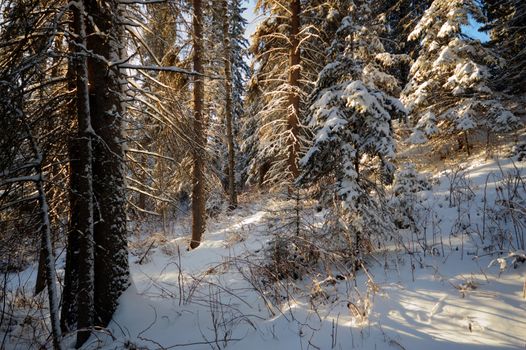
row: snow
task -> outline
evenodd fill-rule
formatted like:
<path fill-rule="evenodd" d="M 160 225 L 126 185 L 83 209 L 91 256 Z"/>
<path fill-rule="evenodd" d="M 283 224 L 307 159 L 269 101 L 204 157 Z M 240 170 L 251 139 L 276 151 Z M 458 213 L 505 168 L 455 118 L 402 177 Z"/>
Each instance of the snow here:
<path fill-rule="evenodd" d="M 287 220 L 280 216 L 287 208 L 286 201 L 270 194 L 242 196 L 239 209 L 211 219 L 201 247 L 187 252 L 190 222 L 186 217 L 176 221 L 165 234 L 147 230 L 131 245 L 158 233 L 167 239 L 156 244 L 142 264 L 138 264 L 139 257 L 130 255 L 132 285 L 121 298 L 119 307 L 107 332 L 96 332 L 84 349 L 140 348 L 145 349 L 182 348 L 189 349 L 406 349 L 517 349 L 525 346 L 526 301 L 523 297 L 526 265 L 518 262 L 525 252 L 516 247 L 500 255 L 487 253 L 487 241 L 481 242 L 482 219 L 481 209 L 485 203 L 496 208 L 507 174 L 519 172 L 524 180 L 524 165 L 507 160 L 476 160 L 463 165 L 463 170 L 445 170 L 429 181 L 433 186 L 431 190 L 421 187 L 414 194 L 418 199 L 418 205 L 430 213 L 428 229 L 416 238 L 402 230 L 400 239 L 407 251 L 394 242 L 387 251 L 378 252 L 357 275 L 356 282 L 326 276 L 324 271 L 263 291 L 257 268 L 265 265 L 268 258 L 265 253 L 274 232 L 278 232 Z M 305 219 L 321 228 L 323 214 L 305 209 Z M 21 274 L 22 280 L 28 275 L 35 275 L 33 267 Z M 280 301 L 273 300 L 273 292 L 283 296 Z M 8 288 L 15 288 L 17 279 L 11 279 Z M 425 252 L 421 249 L 424 243 L 430 247 Z M 419 179 L 412 167 L 409 172 Z"/>
<path fill-rule="evenodd" d="M 454 24 L 448 21 L 446 21 L 442 26 L 437 35 L 438 38 L 443 38 L 448 37 L 453 33 L 459 32 L 458 31 L 458 27 Z"/>
<path fill-rule="evenodd" d="M 501 273 L 490 266 L 491 256 L 477 256 L 476 238 L 465 236 L 463 249 L 459 249 L 462 237 L 451 235 L 457 210 L 441 203 L 449 185 L 446 171 L 438 179 L 439 183 L 427 197 L 439 218 L 445 255 L 409 255 L 391 252 L 379 254 L 376 258 L 385 264 L 371 266 L 368 271 L 378 288 L 376 292 L 367 292 L 368 277 L 363 273 L 357 276 L 357 289 L 361 294 L 344 292 L 351 287 L 347 281 L 319 287 L 321 291 L 329 296 L 329 302 L 319 303 L 315 311 L 305 293 L 299 292 L 272 315 L 268 310 L 262 297 L 249 286 L 236 270 L 222 265 L 236 257 L 242 259 L 258 256 L 268 241 L 269 218 L 277 203 L 269 199 L 263 204 L 247 203 L 231 217 L 214 220 L 200 249 L 189 252 L 184 250 L 184 238 L 178 237 L 170 242 L 180 246 L 180 256 L 169 256 L 157 250 L 147 265 L 132 264 L 133 287 L 123 296 L 111 330 L 117 340 L 107 344 L 105 348 L 113 348 L 116 343 L 128 340 L 137 345 L 156 348 L 158 343 L 166 347 L 186 344 L 185 348 L 280 349 L 320 348 L 407 349 L 510 349 L 524 346 L 525 314 L 526 304 L 522 296 L 522 285 L 526 269 L 521 263 L 516 270 L 501 265 Z M 467 172 L 479 198 L 489 170 L 498 174 L 499 166 L 506 171 L 514 168 L 510 161 L 500 164 L 494 162 L 473 164 Z M 179 270 L 174 265 L 178 260 L 184 279 L 196 281 L 209 271 L 210 282 L 197 285 L 190 300 L 179 305 Z M 356 317 L 347 306 L 350 301 L 358 308 L 370 304 L 370 309 L 365 316 Z M 243 238 L 232 242 L 228 238 L 236 234 Z M 221 320 L 214 326 L 215 317 Z M 498 185 L 490 182 L 488 188 Z"/>

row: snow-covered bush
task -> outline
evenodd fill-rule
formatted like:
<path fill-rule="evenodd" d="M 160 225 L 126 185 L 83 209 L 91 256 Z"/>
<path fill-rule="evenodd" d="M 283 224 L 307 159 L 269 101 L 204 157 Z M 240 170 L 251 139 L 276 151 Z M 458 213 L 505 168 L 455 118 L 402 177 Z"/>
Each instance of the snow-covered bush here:
<path fill-rule="evenodd" d="M 393 196 L 389 203 L 393 212 L 395 223 L 398 228 L 406 228 L 411 227 L 416 231 L 416 224 L 419 216 L 417 204 L 421 203 L 421 199 L 419 196 L 419 192 L 431 190 L 432 186 L 426 177 L 418 173 L 414 165 L 415 164 L 404 164 L 403 168 L 395 174 L 395 180 L 393 188 Z"/>
<path fill-rule="evenodd" d="M 495 188 L 495 198 L 493 203 L 486 208 L 487 222 L 485 229 L 490 233 L 491 245 L 501 251 L 504 250 L 514 251 L 519 250 L 526 250 L 526 183 L 524 177 L 524 172 L 522 168 L 517 168 L 507 173 L 501 172 L 501 178 L 498 184 Z"/>
<path fill-rule="evenodd" d="M 224 206 L 226 202 L 225 199 L 225 195 L 223 191 L 222 192 L 222 187 L 217 184 L 216 186 L 212 187 L 209 191 L 206 203 L 206 209 L 207 215 L 213 217 L 218 215 L 222 211 Z"/>
<path fill-rule="evenodd" d="M 520 161 L 525 161 L 526 159 L 526 141 L 522 141 L 524 142 L 519 143 L 513 147 L 511 156 L 513 157 L 517 157 L 517 160 Z"/>

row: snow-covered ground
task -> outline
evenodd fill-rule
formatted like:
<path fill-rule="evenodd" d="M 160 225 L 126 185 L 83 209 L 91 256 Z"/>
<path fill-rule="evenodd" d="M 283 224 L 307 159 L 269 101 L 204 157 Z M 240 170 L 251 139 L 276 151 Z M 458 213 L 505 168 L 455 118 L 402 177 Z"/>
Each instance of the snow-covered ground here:
<path fill-rule="evenodd" d="M 520 255 L 514 231 L 525 233 L 525 164 L 494 160 L 472 162 L 466 169 L 445 171 L 433 178 L 433 190 L 418 194 L 422 217 L 426 225 L 425 233 L 418 237 L 402 231 L 400 242 L 368 259 L 366 269 L 358 270 L 356 281 L 334 274 L 332 279 L 321 270 L 296 281 L 283 281 L 277 286 L 265 284 L 260 267 L 266 264 L 268 243 L 281 224 L 276 214 L 284 204 L 268 194 L 242 201 L 239 210 L 210 219 L 204 242 L 195 251 L 186 251 L 189 223 L 180 222 L 157 239 L 148 253 L 153 232 L 145 232 L 133 241 L 130 261 L 133 284 L 120 300 L 120 305 L 108 330 L 95 333 L 85 348 L 174 349 L 415 349 L 526 349 L 526 264 L 507 258 L 510 250 Z M 313 211 L 305 214 L 312 223 L 321 222 L 323 214 Z M 515 213 L 507 222 L 494 220 L 511 212 Z M 488 253 L 494 249 L 503 249 L 502 255 Z M 508 196 L 508 190 L 516 185 L 518 190 Z M 505 245 L 499 246 L 499 241 L 489 237 L 501 237 Z"/>

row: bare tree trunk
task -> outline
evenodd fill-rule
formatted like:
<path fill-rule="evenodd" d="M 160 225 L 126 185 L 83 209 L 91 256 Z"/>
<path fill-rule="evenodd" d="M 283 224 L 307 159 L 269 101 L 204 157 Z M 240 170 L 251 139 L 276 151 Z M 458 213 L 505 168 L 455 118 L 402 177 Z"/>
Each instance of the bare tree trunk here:
<path fill-rule="evenodd" d="M 37 144 L 30 131 L 30 127 L 26 124 L 29 141 L 36 157 L 35 166 L 36 175 L 35 182 L 37 188 L 41 223 L 40 229 L 41 237 L 41 250 L 45 258 L 45 262 L 46 282 L 48 290 L 48 297 L 53 345 L 54 350 L 61 350 L 62 346 L 61 342 L 62 334 L 60 326 L 60 320 L 58 294 L 56 286 L 55 259 L 51 241 L 51 233 L 49 211 L 49 207 L 46 196 L 42 166 L 43 159 L 42 152 Z"/>
<path fill-rule="evenodd" d="M 204 151 L 205 143 L 203 119 L 203 100 L 204 92 L 203 77 L 195 74 L 194 79 L 193 95 L 195 144 L 192 155 L 193 159 L 192 194 L 192 239 L 189 247 L 193 249 L 199 246 L 205 229 L 206 221 L 204 165 Z M 202 52 L 203 47 L 202 32 L 202 23 L 203 17 L 202 4 L 202 0 L 193 0 L 193 6 L 194 10 L 193 23 L 193 68 L 196 73 L 203 73 Z"/>
<path fill-rule="evenodd" d="M 237 207 L 237 192 L 235 186 L 235 152 L 234 145 L 233 124 L 232 101 L 232 83 L 231 60 L 231 51 L 229 27 L 228 4 L 228 0 L 222 0 L 223 28 L 224 63 L 225 81 L 225 92 L 226 96 L 225 107 L 225 114 L 228 154 L 228 191 L 230 204 L 230 208 L 233 209 Z"/>
<path fill-rule="evenodd" d="M 78 159 L 79 148 L 77 144 L 77 138 L 72 136 L 69 142 L 69 198 L 70 212 L 68 232 L 65 272 L 64 279 L 64 287 L 62 295 L 61 322 L 61 326 L 62 332 L 67 333 L 74 331 L 77 327 L 78 314 L 77 309 L 77 303 L 79 268 L 79 246 L 78 223 L 79 210 L 78 207 L 78 185 L 80 172 Z M 70 90 L 73 91 L 73 86 Z"/>
<path fill-rule="evenodd" d="M 43 66 L 42 81 L 49 79 L 52 79 L 60 75 L 59 69 L 60 65 L 60 58 L 58 55 L 53 57 L 50 61 L 42 64 Z M 45 255 L 40 250 L 37 277 L 35 285 L 35 296 L 44 290 L 46 284 L 45 271 Z M 56 178 L 61 171 L 61 167 L 52 160 L 46 171 L 48 178 L 52 180 Z M 57 189 L 49 181 L 45 187 L 48 203 L 54 203 L 57 192 Z M 62 51 L 62 47 L 63 35 L 56 35 L 53 40 L 57 52 Z M 52 131 L 56 126 L 55 118 L 47 118 L 45 124 L 46 130 Z M 58 218 L 58 214 L 50 210 L 50 219 L 51 223 Z M 45 94 L 43 89 L 40 89 L 38 93 L 41 99 L 45 101 Z M 52 113 L 49 106 L 44 106 L 44 109 Z M 52 237 L 52 244 L 56 239 L 56 237 Z"/>
<path fill-rule="evenodd" d="M 122 126 L 123 107 L 122 102 L 122 84 L 118 67 L 110 65 L 95 56 L 104 57 L 108 62 L 119 62 L 121 55 L 120 43 L 122 32 L 122 18 L 119 18 L 118 7 L 119 0 L 84 0 L 86 11 L 89 17 L 87 35 L 87 48 L 96 55 L 88 57 L 89 85 L 89 96 L 92 126 L 96 137 L 93 144 L 93 170 L 95 259 L 95 286 L 94 290 L 95 312 L 95 325 L 104 327 L 109 323 L 118 304 L 118 298 L 129 285 L 129 275 L 125 202 L 124 161 Z"/>
<path fill-rule="evenodd" d="M 301 71 L 300 66 L 301 60 L 299 42 L 300 21 L 301 5 L 300 0 L 291 0 L 290 37 L 291 45 L 289 51 L 289 74 L 288 81 L 290 90 L 289 95 L 289 104 L 288 127 L 290 135 L 288 139 L 289 155 L 288 164 L 289 162 L 289 169 L 294 179 L 299 175 L 299 171 L 297 161 L 299 146 L 298 138 L 299 132 L 299 119 L 300 97 L 299 92 L 300 88 L 299 84 Z"/>
<path fill-rule="evenodd" d="M 92 133 L 88 84 L 88 76 L 87 59 L 83 49 L 86 45 L 86 26 L 84 16 L 84 0 L 79 0 L 73 8 L 74 22 L 74 27 L 76 35 L 76 54 L 74 58 L 76 77 L 78 144 L 80 148 L 79 157 L 78 207 L 78 224 L 77 231 L 79 244 L 78 295 L 78 302 L 77 347 L 81 346 L 89 337 L 94 323 L 94 290 L 95 286 L 94 275 L 94 231 L 93 210 Z"/>
<path fill-rule="evenodd" d="M 63 291 L 62 296 L 61 319 L 61 328 L 63 333 L 67 333 L 76 329 L 77 325 L 77 303 L 78 285 L 79 245 L 78 224 L 79 220 L 78 195 L 80 176 L 79 148 L 77 135 L 72 133 L 68 141 L 69 173 L 69 225 L 67 235 L 67 244 Z M 68 63 L 68 91 L 74 91 L 76 87 L 75 75 L 75 71 L 72 59 Z M 68 104 L 67 109 L 71 116 L 76 114 L 76 107 L 73 99 Z M 70 50 L 72 54 L 75 51 L 72 46 Z"/>
<path fill-rule="evenodd" d="M 45 254 L 40 248 L 39 253 L 39 258 L 38 263 L 37 276 L 35 284 L 35 290 L 34 294 L 35 296 L 39 294 L 45 289 L 46 285 L 46 270 L 45 265 L 46 261 Z"/>
<path fill-rule="evenodd" d="M 49 208 L 46 197 L 42 175 L 42 170 L 39 164 L 36 171 L 39 173 L 39 178 L 36 183 L 38 192 L 41 215 L 41 244 L 42 250 L 45 256 L 45 261 L 46 279 L 48 291 L 48 296 L 51 322 L 51 326 L 53 342 L 53 346 L 55 350 L 62 349 L 61 340 L 61 333 L 59 313 L 59 308 L 58 295 L 56 287 L 55 260 L 52 247 L 49 214 Z"/>

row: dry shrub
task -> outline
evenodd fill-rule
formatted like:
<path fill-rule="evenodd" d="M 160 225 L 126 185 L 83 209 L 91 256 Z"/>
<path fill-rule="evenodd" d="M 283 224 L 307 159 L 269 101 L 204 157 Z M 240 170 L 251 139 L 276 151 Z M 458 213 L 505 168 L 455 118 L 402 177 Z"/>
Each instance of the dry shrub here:
<path fill-rule="evenodd" d="M 320 257 L 320 252 L 318 247 L 309 240 L 295 236 L 283 235 L 276 235 L 273 240 L 269 243 L 269 248 L 267 252 L 269 263 L 266 267 L 268 271 L 272 271 L 272 276 L 267 276 L 270 280 L 278 278 L 278 280 L 287 279 L 297 280 L 314 269 L 318 262 Z"/>
<path fill-rule="evenodd" d="M 137 263 L 141 264 L 149 262 L 153 253 L 154 249 L 158 247 L 164 247 L 168 241 L 167 237 L 162 233 L 154 233 L 150 235 L 143 239 L 138 239 L 129 243 L 130 253 L 138 258 Z"/>

